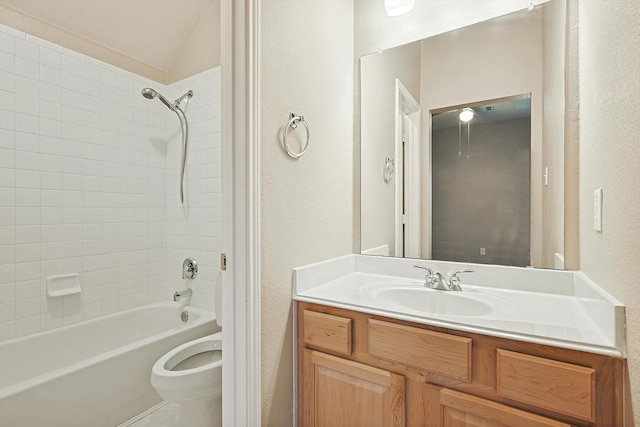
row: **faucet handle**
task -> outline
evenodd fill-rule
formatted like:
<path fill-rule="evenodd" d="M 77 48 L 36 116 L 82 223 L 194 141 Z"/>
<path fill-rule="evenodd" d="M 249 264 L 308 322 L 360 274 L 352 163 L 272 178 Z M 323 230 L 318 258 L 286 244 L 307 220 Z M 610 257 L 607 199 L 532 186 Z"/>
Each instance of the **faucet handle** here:
<path fill-rule="evenodd" d="M 415 268 L 426 270 L 428 275 L 431 276 L 435 275 L 434 274 L 434 271 L 430 268 L 428 267 L 417 265 L 412 266 Z"/>
<path fill-rule="evenodd" d="M 190 257 L 184 260 L 182 267 L 182 279 L 187 279 L 191 280 L 195 279 L 198 273 L 198 266 L 196 260 Z"/>
<path fill-rule="evenodd" d="M 426 270 L 425 281 L 425 282 L 424 286 L 429 287 L 433 287 L 434 283 L 434 281 L 436 278 L 434 271 L 431 268 L 423 266 L 418 265 L 414 265 L 414 269 L 415 268 Z"/>
<path fill-rule="evenodd" d="M 462 289 L 460 285 L 460 280 L 459 275 L 462 274 L 470 274 L 474 273 L 474 270 L 468 269 L 466 270 L 460 270 L 454 273 L 451 278 L 450 281 L 450 287 L 452 291 L 461 291 Z"/>

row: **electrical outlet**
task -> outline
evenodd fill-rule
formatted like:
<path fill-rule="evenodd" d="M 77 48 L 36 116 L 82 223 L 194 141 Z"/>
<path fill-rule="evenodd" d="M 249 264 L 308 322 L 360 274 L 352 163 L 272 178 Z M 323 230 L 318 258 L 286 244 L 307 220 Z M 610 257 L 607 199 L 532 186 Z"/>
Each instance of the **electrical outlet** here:
<path fill-rule="evenodd" d="M 594 229 L 598 232 L 602 232 L 602 223 L 603 201 L 603 189 L 602 188 L 594 190 L 594 210 L 593 223 Z"/>
<path fill-rule="evenodd" d="M 486 248 L 482 247 L 484 248 L 480 248 L 480 255 L 486 255 Z"/>

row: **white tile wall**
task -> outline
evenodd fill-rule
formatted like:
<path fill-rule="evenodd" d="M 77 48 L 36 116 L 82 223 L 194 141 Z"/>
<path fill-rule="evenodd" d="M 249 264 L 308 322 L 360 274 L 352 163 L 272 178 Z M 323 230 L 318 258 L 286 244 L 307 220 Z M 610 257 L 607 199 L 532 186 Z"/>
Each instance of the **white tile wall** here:
<path fill-rule="evenodd" d="M 220 78 L 219 68 L 198 74 L 175 84 L 168 92 L 171 100 L 180 97 L 189 90 L 193 90 L 194 96 L 187 104 L 183 103 L 189 124 L 189 134 L 185 194 L 185 206 L 181 205 L 179 197 L 181 148 L 181 137 L 178 118 L 175 114 L 167 121 L 170 141 L 166 148 L 167 152 L 166 162 L 167 181 L 165 205 L 167 238 L 166 245 L 167 258 L 166 269 L 166 281 L 169 287 L 181 289 L 189 285 L 194 291 L 191 304 L 205 308 L 213 307 L 214 284 L 219 267 L 222 230 L 221 189 Z M 182 261 L 189 256 L 195 258 L 199 266 L 198 276 L 193 282 L 181 280 Z"/>
<path fill-rule="evenodd" d="M 184 257 L 193 256 L 200 262 L 200 276 L 192 285 L 195 291 L 192 304 L 213 309 L 213 284 L 221 246 L 220 123 L 219 69 L 214 69 L 169 86 L 161 85 L 91 58 L 4 26 L 0 27 L 0 341 L 23 336 L 155 301 L 170 298 L 173 291 L 185 286 L 180 276 L 180 266 Z M 191 88 L 195 95 L 186 108 L 190 124 L 187 207 L 182 209 L 178 197 L 180 127 L 177 116 L 158 101 L 142 98 L 139 90 L 150 85 L 172 100 Z M 81 295 L 53 298 L 46 296 L 46 276 L 77 272 L 81 274 Z"/>

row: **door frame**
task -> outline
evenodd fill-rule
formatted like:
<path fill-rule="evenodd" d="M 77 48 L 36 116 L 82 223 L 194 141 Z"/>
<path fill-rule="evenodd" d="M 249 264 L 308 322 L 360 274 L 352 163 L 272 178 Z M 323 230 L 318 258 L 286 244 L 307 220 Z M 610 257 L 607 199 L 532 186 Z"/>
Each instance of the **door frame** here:
<path fill-rule="evenodd" d="M 420 258 L 421 252 L 421 156 L 421 109 L 419 104 L 399 79 L 395 79 L 395 157 L 396 161 L 395 182 L 395 256 Z M 406 139 L 403 131 L 406 121 L 411 122 L 410 137 Z"/>
<path fill-rule="evenodd" d="M 221 1 L 222 132 L 223 222 L 225 252 L 227 256 L 227 269 L 222 276 L 223 335 L 223 426 L 257 426 L 261 424 L 260 322 L 260 256 L 259 227 L 259 44 L 259 2 L 252 0 Z"/>

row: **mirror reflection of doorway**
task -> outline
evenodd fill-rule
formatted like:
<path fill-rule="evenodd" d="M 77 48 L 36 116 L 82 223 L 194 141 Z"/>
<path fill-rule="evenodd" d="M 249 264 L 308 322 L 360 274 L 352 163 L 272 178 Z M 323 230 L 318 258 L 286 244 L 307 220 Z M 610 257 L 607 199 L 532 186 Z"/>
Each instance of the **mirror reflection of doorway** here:
<path fill-rule="evenodd" d="M 531 196 L 531 102 L 530 94 L 507 99 L 440 110 L 432 114 L 432 258 L 441 260 L 520 266 L 530 266 Z"/>
<path fill-rule="evenodd" d="M 420 164 L 421 112 L 419 104 L 401 82 L 396 78 L 395 157 L 396 161 L 395 202 L 395 252 L 393 256 L 419 258 L 421 249 L 421 199 L 420 176 Z"/>

